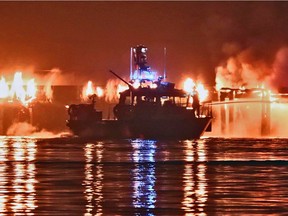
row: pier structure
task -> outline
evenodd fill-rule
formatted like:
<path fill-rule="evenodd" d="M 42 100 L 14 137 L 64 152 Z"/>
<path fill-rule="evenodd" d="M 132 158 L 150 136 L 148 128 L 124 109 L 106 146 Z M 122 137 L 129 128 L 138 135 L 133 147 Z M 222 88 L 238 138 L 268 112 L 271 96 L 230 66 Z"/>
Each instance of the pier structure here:
<path fill-rule="evenodd" d="M 65 122 L 67 118 L 67 110 L 65 106 L 72 103 L 77 103 L 81 100 L 80 96 L 81 94 L 82 86 L 70 86 L 51 86 L 52 92 L 52 98 L 47 98 L 43 92 L 45 87 L 41 86 L 38 86 L 38 92 L 36 98 L 28 104 L 24 104 L 16 99 L 10 99 L 0 98 L 0 135 L 6 135 L 10 127 L 18 123 L 23 123 L 25 122 L 38 129 L 38 130 L 42 130 L 42 129 L 53 132 L 60 132 L 67 129 Z"/>
<path fill-rule="evenodd" d="M 245 118 L 248 117 L 248 113 L 250 112 L 250 116 L 254 114 L 255 119 L 260 113 L 260 122 L 252 122 L 256 124 L 256 128 L 259 124 L 259 127 L 255 129 L 260 131 L 260 136 L 266 136 L 270 134 L 271 110 L 271 106 L 270 93 L 268 90 L 261 88 L 246 89 L 230 88 L 221 88 L 218 94 L 219 96 L 221 132 L 223 135 L 232 134 L 240 120 L 245 121 Z M 248 118 L 246 123 L 249 124 Z"/>

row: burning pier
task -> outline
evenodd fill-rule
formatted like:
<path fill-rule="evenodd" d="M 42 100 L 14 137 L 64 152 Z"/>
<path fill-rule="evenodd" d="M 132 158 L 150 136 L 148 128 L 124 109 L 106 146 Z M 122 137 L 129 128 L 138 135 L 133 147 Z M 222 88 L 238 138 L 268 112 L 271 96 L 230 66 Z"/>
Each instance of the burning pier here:
<path fill-rule="evenodd" d="M 13 82 L 7 82 L 4 77 L 1 78 L 0 85 L 0 135 L 29 135 L 28 132 L 31 132 L 45 130 L 53 132 L 58 132 L 65 131 L 66 129 L 65 121 L 67 117 L 67 111 L 65 107 L 66 104 L 77 102 L 81 100 L 80 96 L 81 94 L 82 86 L 51 86 L 37 85 L 33 78 L 24 83 L 21 72 L 15 72 Z"/>
<path fill-rule="evenodd" d="M 215 119 L 214 126 L 214 133 L 221 136 L 239 136 L 243 137 L 250 136 L 254 137 L 261 136 L 283 136 L 283 130 L 286 126 L 285 119 L 285 109 L 287 109 L 287 93 L 273 93 L 269 90 L 264 88 L 221 88 L 218 92 L 218 100 L 213 102 L 213 111 Z"/>

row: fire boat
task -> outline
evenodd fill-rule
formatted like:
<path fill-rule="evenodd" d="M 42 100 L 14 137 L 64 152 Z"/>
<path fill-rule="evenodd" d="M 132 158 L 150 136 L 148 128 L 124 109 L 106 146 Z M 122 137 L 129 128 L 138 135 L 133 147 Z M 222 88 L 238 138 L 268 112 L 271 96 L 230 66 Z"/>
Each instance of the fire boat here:
<path fill-rule="evenodd" d="M 157 77 L 157 73 L 152 71 L 147 64 L 147 49 L 144 45 L 139 45 L 131 49 L 131 56 L 134 60 L 134 73 L 130 72 L 130 79 L 129 83 L 114 72 L 110 70 L 111 73 L 127 85 L 128 89 L 120 93 L 119 101 L 113 109 L 115 119 L 102 119 L 102 111 L 95 109 L 96 95 L 91 95 L 91 103 L 83 104 L 71 104 L 68 109 L 69 118 L 67 121 L 67 125 L 74 134 L 80 137 L 87 137 L 103 139 L 118 138 L 168 139 L 196 139 L 201 137 L 205 131 L 211 131 L 212 113 L 211 105 L 207 104 L 200 104 L 196 107 L 190 102 L 194 97 L 194 103 L 196 102 L 193 94 L 188 93 L 181 89 L 176 89 L 174 83 L 164 81 L 166 75 Z"/>

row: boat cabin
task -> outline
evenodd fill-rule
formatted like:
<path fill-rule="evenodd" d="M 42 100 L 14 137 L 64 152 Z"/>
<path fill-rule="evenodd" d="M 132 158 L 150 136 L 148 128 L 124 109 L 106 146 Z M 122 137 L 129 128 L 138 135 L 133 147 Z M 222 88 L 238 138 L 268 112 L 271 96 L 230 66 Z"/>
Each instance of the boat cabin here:
<path fill-rule="evenodd" d="M 174 85 L 170 86 L 161 85 L 156 88 L 142 87 L 135 89 L 131 88 L 125 91 L 120 93 L 119 103 L 115 106 L 114 110 L 114 114 L 117 119 L 129 120 L 133 118 L 141 119 L 145 119 L 146 117 L 153 118 L 184 118 L 191 117 L 195 118 L 195 113 L 192 107 L 192 102 L 193 100 L 190 94 L 189 94 L 183 90 L 174 88 Z"/>

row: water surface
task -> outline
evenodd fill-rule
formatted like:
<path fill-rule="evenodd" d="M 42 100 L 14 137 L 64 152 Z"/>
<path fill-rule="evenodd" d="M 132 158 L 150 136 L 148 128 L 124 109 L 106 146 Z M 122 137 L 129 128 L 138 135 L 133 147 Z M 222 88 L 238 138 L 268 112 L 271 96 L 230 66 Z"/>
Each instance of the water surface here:
<path fill-rule="evenodd" d="M 40 139 L 25 137 L 0 137 L 0 210 L 1 214 L 34 215 L 213 215 L 266 214 L 285 215 L 288 210 L 288 139 L 271 138 L 267 139 L 247 139 L 205 138 L 198 140 L 165 141 L 143 140 L 112 140 L 90 141 L 73 138 Z"/>

